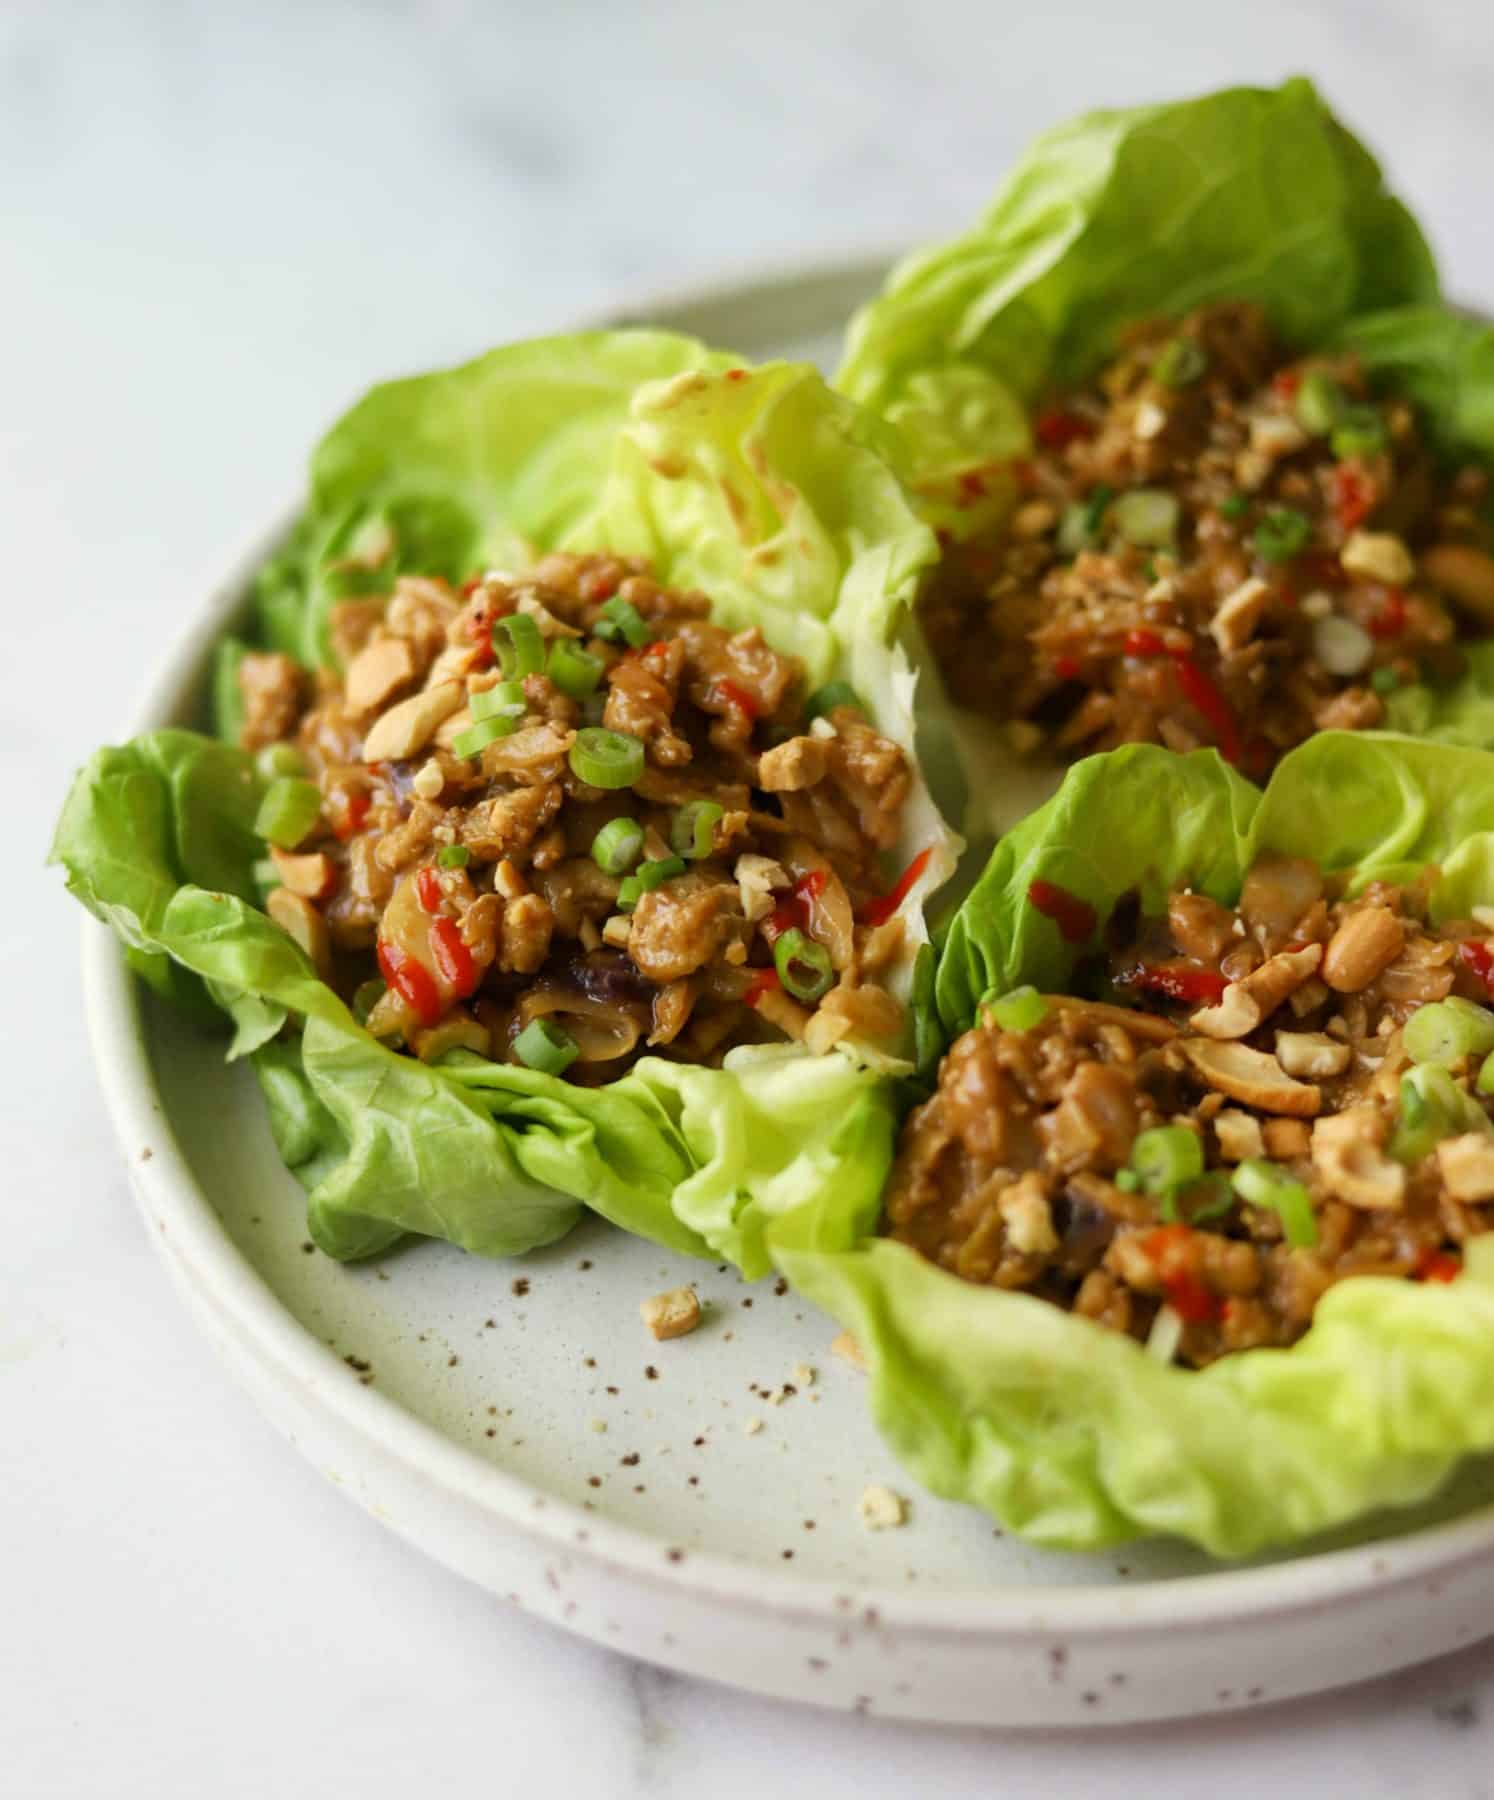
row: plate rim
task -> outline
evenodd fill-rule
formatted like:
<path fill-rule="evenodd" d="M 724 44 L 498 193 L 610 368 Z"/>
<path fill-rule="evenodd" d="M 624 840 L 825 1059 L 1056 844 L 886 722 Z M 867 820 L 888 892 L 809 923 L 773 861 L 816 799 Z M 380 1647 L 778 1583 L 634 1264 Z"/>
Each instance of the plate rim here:
<path fill-rule="evenodd" d="M 971 1591 L 906 1588 L 791 1574 L 766 1564 L 702 1548 L 672 1559 L 668 1543 L 647 1531 L 582 1509 L 486 1460 L 371 1387 L 347 1382 L 342 1362 L 289 1312 L 229 1234 L 184 1157 L 151 1070 L 140 992 L 108 927 L 85 918 L 82 951 L 84 1005 L 95 1069 L 143 1213 L 199 1301 L 222 1314 L 257 1355 L 415 1479 L 434 1482 L 506 1530 L 608 1575 L 748 1611 L 831 1627 L 843 1622 L 848 1595 L 905 1635 L 1017 1641 L 1061 1635 L 1079 1644 L 1276 1617 L 1449 1574 L 1494 1555 L 1494 1505 L 1402 1535 L 1242 1569 L 1224 1562 L 1202 1573 L 1123 1585 L 1088 1583 L 1057 1587 L 987 1584 Z M 190 617 L 149 673 L 123 727 L 127 736 L 179 720 L 216 642 L 242 607 L 253 574 L 285 536 L 300 509 L 300 497 L 278 508 L 273 523 L 243 534 L 188 596 Z M 880 248 L 804 261 L 747 264 L 710 278 L 625 295 L 577 328 L 601 329 L 642 316 L 661 328 L 689 330 L 688 321 L 668 316 L 824 283 L 872 281 L 896 253 Z"/>

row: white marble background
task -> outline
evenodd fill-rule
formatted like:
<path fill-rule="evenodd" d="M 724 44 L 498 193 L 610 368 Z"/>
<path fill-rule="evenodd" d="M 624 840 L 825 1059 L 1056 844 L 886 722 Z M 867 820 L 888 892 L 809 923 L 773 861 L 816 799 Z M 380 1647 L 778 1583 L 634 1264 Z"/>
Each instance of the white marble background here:
<path fill-rule="evenodd" d="M 620 294 L 742 264 L 930 236 L 967 216 L 1029 131 L 1078 108 L 1308 69 L 1381 151 L 1434 236 L 1453 292 L 1494 304 L 1494 14 L 1486 0 L 1259 0 L 856 3 L 478 4 L 0 0 L 0 636 L 0 789 L 6 796 L 0 954 L 0 1160 L 8 1218 L 0 1252 L 0 1791 L 19 1800 L 515 1793 L 594 1796 L 952 1794 L 1465 1796 L 1494 1794 L 1494 1648 L 1368 1689 L 1230 1721 L 1062 1738 L 922 1730 L 780 1707 L 649 1671 L 511 1614 L 409 1551 L 347 1505 L 283 1447 L 205 1355 L 139 1231 L 87 1060 L 75 979 L 77 918 L 38 867 L 68 769 L 122 720 L 150 660 L 221 548 L 289 491 L 312 436 L 365 383 L 605 307 Z"/>

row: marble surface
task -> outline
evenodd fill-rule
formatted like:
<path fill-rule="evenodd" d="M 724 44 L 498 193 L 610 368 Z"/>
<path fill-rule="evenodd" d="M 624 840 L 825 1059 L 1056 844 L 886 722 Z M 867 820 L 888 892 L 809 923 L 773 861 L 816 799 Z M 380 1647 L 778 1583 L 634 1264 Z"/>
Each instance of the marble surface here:
<path fill-rule="evenodd" d="M 1223 1795 L 1339 1789 L 1367 1797 L 1493 1794 L 1494 1647 L 1338 1696 L 1220 1722 L 1069 1737 L 922 1730 L 774 1705 L 654 1672 L 520 1618 L 421 1559 L 343 1502 L 273 1436 L 202 1350 L 139 1229 L 89 1064 L 75 978 L 77 918 L 38 867 L 68 769 L 124 718 L 154 652 L 233 539 L 285 496 L 316 430 L 366 382 L 608 307 L 622 295 L 744 265 L 930 236 L 970 213 L 1023 136 L 1077 107 L 1309 69 L 1376 143 L 1437 242 L 1453 292 L 1494 301 L 1492 13 L 1469 0 L 1353 0 L 1231 9 L 1141 0 L 1123 8 L 931 0 L 907 10 L 865 3 L 714 5 L 211 4 L 3 0 L 0 28 L 0 518 L 9 679 L 0 690 L 0 780 L 8 797 L 0 961 L 10 1027 L 0 1038 L 0 1140 L 10 1221 L 0 1272 L 0 1787 L 20 1800 L 478 1792 L 600 1795 L 942 1793 Z"/>

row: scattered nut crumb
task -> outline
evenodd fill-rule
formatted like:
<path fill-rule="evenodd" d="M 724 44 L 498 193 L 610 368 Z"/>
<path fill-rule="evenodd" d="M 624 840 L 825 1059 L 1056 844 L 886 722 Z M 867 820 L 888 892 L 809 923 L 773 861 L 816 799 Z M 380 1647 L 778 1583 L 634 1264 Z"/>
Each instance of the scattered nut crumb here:
<path fill-rule="evenodd" d="M 701 1321 L 701 1305 L 692 1287 L 682 1287 L 655 1295 L 641 1304 L 640 1311 L 644 1323 L 655 1339 L 664 1340 L 683 1336 L 695 1330 Z"/>
<path fill-rule="evenodd" d="M 592 1432 L 600 1434 L 606 1432 L 607 1428 L 607 1422 L 603 1419 L 599 1417 L 592 1417 L 589 1422 L 589 1427 Z"/>
<path fill-rule="evenodd" d="M 842 1331 L 830 1345 L 831 1353 L 860 1370 L 865 1371 L 868 1365 L 858 1342 L 849 1331 Z"/>
<path fill-rule="evenodd" d="M 793 1375 L 795 1384 L 802 1389 L 812 1387 L 816 1379 L 817 1371 L 810 1365 L 800 1363 L 794 1368 Z"/>
<path fill-rule="evenodd" d="M 757 1417 L 749 1417 L 744 1424 L 745 1434 L 751 1436 L 759 1434 L 763 1429 L 763 1421 Z"/>
<path fill-rule="evenodd" d="M 860 1498 L 857 1509 L 861 1523 L 868 1531 L 878 1531 L 903 1526 L 907 1515 L 906 1505 L 901 1497 L 885 1486 L 873 1485 L 866 1488 Z"/>

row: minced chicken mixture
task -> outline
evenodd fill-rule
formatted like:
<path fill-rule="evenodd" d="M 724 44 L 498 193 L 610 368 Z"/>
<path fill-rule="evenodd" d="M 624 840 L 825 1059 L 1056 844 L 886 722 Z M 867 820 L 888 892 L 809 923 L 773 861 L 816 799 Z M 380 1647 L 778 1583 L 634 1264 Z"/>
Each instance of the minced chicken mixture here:
<path fill-rule="evenodd" d="M 1034 454 L 1017 468 L 1022 494 L 1000 537 L 951 550 L 923 609 L 926 629 L 953 695 L 968 707 L 1002 716 L 1018 750 L 1078 755 L 1140 740 L 1184 751 L 1208 745 L 1257 778 L 1314 730 L 1374 728 L 1386 719 L 1386 699 L 1399 685 L 1459 672 L 1458 640 L 1494 631 L 1494 558 L 1478 515 L 1488 488 L 1483 471 L 1439 472 L 1408 402 L 1374 398 L 1353 355 L 1287 360 L 1257 306 L 1226 303 L 1139 327 L 1093 385 L 1064 396 L 1037 415 Z"/>
<path fill-rule="evenodd" d="M 902 1009 L 877 981 L 900 948 L 899 904 L 917 869 L 886 894 L 879 860 L 895 843 L 911 777 L 901 748 L 878 734 L 843 683 L 805 697 L 800 668 L 751 629 L 732 633 L 711 622 L 705 596 L 662 588 L 640 560 L 554 555 L 519 576 L 491 574 L 457 591 L 442 581 L 401 577 L 390 596 L 342 601 L 331 617 L 338 667 L 307 672 L 281 653 L 247 653 L 237 673 L 245 710 L 242 739 L 274 776 L 259 823 L 274 846 L 263 869 L 267 908 L 378 1036 L 427 1060 L 457 1046 L 587 1081 L 611 1078 L 646 1050 L 709 1064 L 739 1042 L 795 1038 L 822 1052 L 843 1038 L 895 1039 Z"/>
<path fill-rule="evenodd" d="M 1107 948 L 1077 985 L 1104 997 L 1041 996 L 1029 989 L 983 1001 L 980 1020 L 947 1054 L 934 1095 L 908 1118 L 885 1206 L 887 1231 L 968 1281 L 1033 1293 L 1196 1367 L 1246 1347 L 1290 1344 L 1308 1328 L 1317 1300 L 1333 1282 L 1362 1273 L 1447 1281 L 1459 1272 L 1462 1245 L 1494 1221 L 1494 910 L 1437 928 L 1426 919 L 1427 879 L 1410 888 L 1372 883 L 1350 900 L 1310 862 L 1268 855 L 1253 865 L 1234 909 L 1187 890 L 1172 895 L 1165 919 L 1142 919 L 1134 902 L 1119 907 L 1106 928 Z M 1034 896 L 1050 917 L 1057 911 L 1051 890 Z"/>

